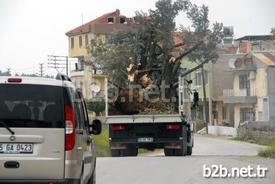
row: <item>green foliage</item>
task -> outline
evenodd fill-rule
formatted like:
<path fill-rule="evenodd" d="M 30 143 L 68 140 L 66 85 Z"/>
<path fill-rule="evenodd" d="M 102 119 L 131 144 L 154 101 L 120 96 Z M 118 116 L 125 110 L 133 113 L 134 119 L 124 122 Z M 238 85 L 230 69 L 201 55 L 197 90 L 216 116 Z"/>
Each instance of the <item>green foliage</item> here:
<path fill-rule="evenodd" d="M 273 28 L 271 28 L 271 35 L 272 33 L 274 40 L 275 38 L 275 27 Z"/>
<path fill-rule="evenodd" d="M 105 102 L 103 101 L 90 101 L 86 103 L 87 105 L 88 110 L 91 111 L 95 112 L 96 114 L 97 115 L 98 115 L 105 110 Z"/>
<path fill-rule="evenodd" d="M 119 87 L 123 88 L 128 85 L 127 76 L 127 67 L 131 64 L 137 64 L 139 70 L 147 72 L 156 83 L 158 85 L 163 82 L 167 85 L 174 86 L 173 84 L 177 81 L 182 58 L 191 52 L 189 57 L 193 60 L 208 61 L 215 61 L 218 56 L 215 50 L 217 45 L 221 40 L 222 24 L 215 23 L 211 30 L 208 18 L 208 8 L 205 6 L 199 7 L 193 4 L 188 0 L 158 0 L 155 5 L 157 9 L 151 10 L 147 13 L 141 12 L 136 12 L 135 23 L 129 31 L 114 31 L 105 43 L 99 40 L 95 41 L 90 50 L 95 57 L 96 63 L 102 66 L 104 71 L 112 82 Z M 177 47 L 177 53 L 175 53 L 175 46 L 173 40 L 173 35 L 176 31 L 176 26 L 175 19 L 178 14 L 183 12 L 186 13 L 192 24 L 194 30 L 190 30 L 182 26 L 182 30 L 180 35 L 184 41 L 179 50 Z M 207 42 L 201 42 L 206 38 Z M 174 58 L 174 63 L 170 61 Z"/>
<path fill-rule="evenodd" d="M 264 149 L 259 151 L 258 155 L 264 157 L 271 158 L 275 158 L 275 144 L 273 145 L 272 145 Z"/>
<path fill-rule="evenodd" d="M 255 137 L 251 135 L 247 135 L 245 136 L 239 136 L 232 139 L 234 140 L 243 141 L 256 144 L 263 145 L 268 146 L 266 145 L 271 145 L 275 144 L 275 139 L 263 137 Z"/>
<path fill-rule="evenodd" d="M 108 126 L 105 124 L 103 124 L 102 127 L 102 131 L 100 135 L 94 135 L 93 137 L 95 145 L 95 150 L 97 158 L 98 157 L 109 157 L 110 155 L 109 144 L 108 137 L 109 139 Z"/>
<path fill-rule="evenodd" d="M 97 40 L 94 44 L 96 44 L 91 49 L 93 52 L 96 59 L 95 62 L 102 66 L 103 71 L 105 72 L 112 81 L 114 83 L 120 87 L 123 87 L 127 85 L 127 68 L 132 61 L 132 57 L 135 57 L 136 53 L 135 52 L 135 40 L 134 33 L 127 31 L 124 32 L 120 31 L 114 31 L 110 36 L 107 43 L 102 42 L 101 40 Z"/>
<path fill-rule="evenodd" d="M 0 76 L 11 76 L 11 73 L 9 71 L 3 72 L 0 70 Z"/>
<path fill-rule="evenodd" d="M 251 143 L 256 144 L 267 146 L 266 148 L 260 150 L 258 153 L 259 156 L 271 158 L 275 158 L 275 139 L 273 138 L 262 137 L 262 136 L 257 137 L 250 135 L 247 135 L 243 136 L 239 136 L 232 139 L 233 140 L 243 141 Z"/>
<path fill-rule="evenodd" d="M 218 55 L 216 51 L 216 48 L 219 43 L 221 43 L 223 36 L 223 24 L 217 22 L 212 25 L 211 29 L 210 24 L 208 17 L 209 10 L 207 6 L 203 5 L 200 7 L 194 4 L 189 7 L 190 8 L 187 13 L 188 18 L 191 20 L 193 30 L 188 29 L 183 26 L 181 26 L 181 28 L 183 35 L 187 35 L 184 38 L 187 43 L 198 42 L 203 39 L 203 41 L 198 47 L 195 51 L 189 54 L 188 57 L 191 61 L 207 62 L 211 61 L 214 62 L 218 59 Z"/>

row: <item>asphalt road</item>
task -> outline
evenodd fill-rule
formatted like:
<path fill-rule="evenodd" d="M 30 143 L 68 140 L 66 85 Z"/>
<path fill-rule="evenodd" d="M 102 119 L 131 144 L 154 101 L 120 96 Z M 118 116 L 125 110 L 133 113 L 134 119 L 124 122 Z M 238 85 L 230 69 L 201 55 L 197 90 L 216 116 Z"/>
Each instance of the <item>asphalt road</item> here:
<path fill-rule="evenodd" d="M 210 183 L 225 184 L 229 183 L 232 184 L 255 184 L 260 182 L 262 184 L 275 184 L 275 159 L 265 159 L 256 156 L 259 149 L 263 148 L 262 146 L 241 142 L 229 140 L 224 138 L 195 136 L 195 146 L 192 156 L 182 157 L 164 157 L 163 151 L 157 151 L 152 154 L 135 157 L 107 158 L 97 158 L 97 174 L 96 176 L 97 184 L 168 184 L 181 184 L 185 183 L 192 184 Z M 249 178 L 245 177 L 223 178 L 207 178 L 203 177 L 203 166 L 205 163 L 207 167 L 214 165 L 221 165 L 230 172 L 233 167 L 239 168 L 251 166 L 254 170 L 255 174 L 257 166 L 268 169 L 264 178 Z"/>

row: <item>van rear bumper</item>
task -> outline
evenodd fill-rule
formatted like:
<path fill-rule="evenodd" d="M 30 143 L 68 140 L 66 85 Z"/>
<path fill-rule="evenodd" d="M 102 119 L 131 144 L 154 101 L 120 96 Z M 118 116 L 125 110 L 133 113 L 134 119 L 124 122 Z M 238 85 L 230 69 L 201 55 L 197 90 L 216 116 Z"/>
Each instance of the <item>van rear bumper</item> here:
<path fill-rule="evenodd" d="M 53 183 L 54 184 L 80 184 L 80 179 L 72 179 L 56 180 L 4 180 L 0 179 L 0 183 L 10 184 L 8 183 L 15 184 L 31 184 L 29 183 L 34 184 L 47 184 L 45 183 L 49 184 Z"/>

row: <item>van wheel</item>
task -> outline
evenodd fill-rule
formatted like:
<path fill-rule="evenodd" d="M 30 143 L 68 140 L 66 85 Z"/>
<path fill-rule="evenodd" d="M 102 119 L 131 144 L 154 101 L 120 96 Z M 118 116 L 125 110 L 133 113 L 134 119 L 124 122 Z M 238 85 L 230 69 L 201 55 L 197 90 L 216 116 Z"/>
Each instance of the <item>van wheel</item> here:
<path fill-rule="evenodd" d="M 95 184 L 96 182 L 96 170 L 94 169 L 93 175 L 91 177 L 88 182 L 88 184 Z"/>
<path fill-rule="evenodd" d="M 111 149 L 111 156 L 113 157 L 117 157 L 121 156 L 121 150 L 117 149 Z"/>

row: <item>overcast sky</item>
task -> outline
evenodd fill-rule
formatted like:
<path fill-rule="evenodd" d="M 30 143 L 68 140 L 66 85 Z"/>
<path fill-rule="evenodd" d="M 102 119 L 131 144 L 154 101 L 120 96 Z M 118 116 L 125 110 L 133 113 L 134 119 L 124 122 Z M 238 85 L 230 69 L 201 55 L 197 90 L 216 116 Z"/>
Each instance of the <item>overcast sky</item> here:
<path fill-rule="evenodd" d="M 68 55 L 68 40 L 64 33 L 82 24 L 82 14 L 84 23 L 96 18 L 100 15 L 120 9 L 121 13 L 127 16 L 133 16 L 136 10 L 148 11 L 148 9 L 154 9 L 155 0 L 0 0 L 0 70 L 4 71 L 10 67 L 13 73 L 38 73 L 38 63 L 48 63 L 47 62 L 47 54 Z M 264 34 L 269 34 L 271 27 L 275 27 L 275 0 L 190 0 L 200 5 L 203 3 L 210 7 L 209 18 L 211 22 L 221 22 L 226 26 L 234 26 L 235 37 L 237 38 L 245 35 Z M 177 25 L 189 23 L 183 15 L 177 16 Z M 45 64 L 45 69 L 46 73 L 52 73 L 53 71 L 47 68 Z"/>

